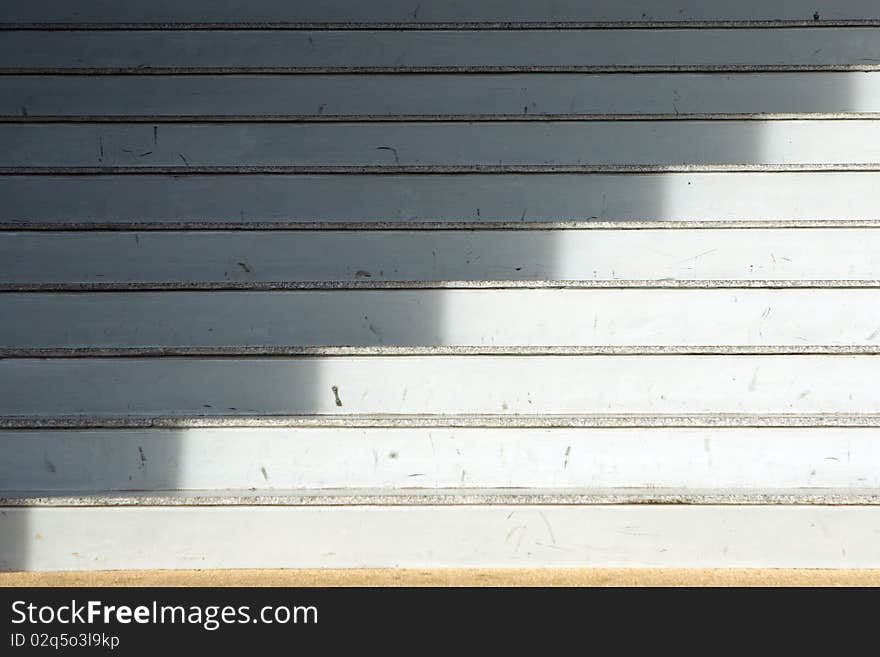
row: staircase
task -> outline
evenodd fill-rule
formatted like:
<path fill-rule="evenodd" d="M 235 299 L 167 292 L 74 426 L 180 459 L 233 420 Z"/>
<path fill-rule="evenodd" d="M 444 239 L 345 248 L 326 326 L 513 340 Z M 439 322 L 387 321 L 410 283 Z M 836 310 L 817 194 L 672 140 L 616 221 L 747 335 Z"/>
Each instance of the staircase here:
<path fill-rule="evenodd" d="M 33 0 L 0 8 L 0 570 L 420 567 L 880 567 L 880 7 L 867 0 L 724 0 L 502 2 L 498 0 L 353 2 Z"/>

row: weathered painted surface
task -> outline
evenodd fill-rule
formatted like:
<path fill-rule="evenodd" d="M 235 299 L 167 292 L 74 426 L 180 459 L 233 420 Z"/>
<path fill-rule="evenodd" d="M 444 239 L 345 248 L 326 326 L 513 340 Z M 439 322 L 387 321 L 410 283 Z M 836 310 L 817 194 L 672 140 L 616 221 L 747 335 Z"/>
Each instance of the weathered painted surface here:
<path fill-rule="evenodd" d="M 587 3 L 577 0 L 556 0 L 552 3 L 513 3 L 503 0 L 425 0 L 414 3 L 410 0 L 386 0 L 380 4 L 366 4 L 344 0 L 325 0 L 319 3 L 286 2 L 282 0 L 252 0 L 247 3 L 218 3 L 207 0 L 132 2 L 120 3 L 109 0 L 81 0 L 74 6 L 64 0 L 33 0 L 27 3 L 4 5 L 0 11 L 0 23 L 64 24 L 199 23 L 213 24 L 248 23 L 341 23 L 353 27 L 366 23 L 393 23 L 401 27 L 415 23 L 449 22 L 506 23 L 624 22 L 737 21 L 803 21 L 880 20 L 880 12 L 871 0 L 816 0 L 808 5 L 799 0 L 742 0 L 734 4 L 723 0 L 593 0 Z"/>
<path fill-rule="evenodd" d="M 776 30 L 754 29 L 512 30 L 486 31 L 460 30 L 390 31 L 386 30 L 168 31 L 0 31 L 0 72 L 123 72 L 135 74 L 235 71 L 263 72 L 332 71 L 453 71 L 726 70 L 871 70 L 880 67 L 874 60 L 880 46 L 880 33 L 872 28 L 809 28 Z"/>
<path fill-rule="evenodd" d="M 273 292 L 185 292 L 127 293 L 7 294 L 0 296 L 0 313 L 10 319 L 0 326 L 0 343 L 7 354 L 29 350 L 100 349 L 169 349 L 184 353 L 217 347 L 234 352 L 235 348 L 290 349 L 316 347 L 482 347 L 497 348 L 546 347 L 595 348 L 618 347 L 693 347 L 721 351 L 731 348 L 766 347 L 785 351 L 835 347 L 880 351 L 880 289 L 781 289 L 667 290 L 620 289 L 518 290 L 470 290 L 380 290 Z"/>
<path fill-rule="evenodd" d="M 204 176 L 192 175 L 0 176 L 0 227 L 212 227 L 222 228 L 299 227 L 403 227 L 441 224 L 456 227 L 552 225 L 568 222 L 599 224 L 603 222 L 651 223 L 694 222 L 728 225 L 767 225 L 767 221 L 784 224 L 865 222 L 880 226 L 880 171 L 849 172 L 600 174 L 566 175 L 412 175 Z"/>
<path fill-rule="evenodd" d="M 256 489 L 265 494 L 277 491 L 363 488 L 370 491 L 424 489 L 444 489 L 517 487 L 521 495 L 535 489 L 565 489 L 623 494 L 629 489 L 650 487 L 657 495 L 672 490 L 762 495 L 796 487 L 803 494 L 839 489 L 855 495 L 880 489 L 880 428 L 339 428 L 255 427 L 176 429 L 0 431 L 0 475 L 5 491 L 97 492 L 112 495 L 112 491 L 216 491 L 219 496 Z"/>
<path fill-rule="evenodd" d="M 34 0 L 0 7 L 0 453 L 0 569 L 472 566 L 880 567 L 880 442 L 880 149 L 880 10 L 869 0 L 618 1 L 533 3 L 388 0 L 382 3 L 183 0 L 144 2 Z"/>
<path fill-rule="evenodd" d="M 880 560 L 875 536 L 880 529 L 880 506 L 789 506 L 482 506 L 429 507 L 187 507 L 63 508 L 5 509 L 0 516 L 0 537 L 15 533 L 24 539 L 4 552 L 0 566 L 9 569 L 64 569 L 354 567 L 540 567 L 751 567 L 870 568 Z"/>
<path fill-rule="evenodd" d="M 451 123 L 172 124 L 163 126 L 102 124 L 0 124 L 0 170 L 38 168 L 159 168 L 268 167 L 313 168 L 336 167 L 496 167 L 673 168 L 744 166 L 880 165 L 880 120 L 766 121 L 638 121 Z"/>
<path fill-rule="evenodd" d="M 786 286 L 876 286 L 880 278 L 880 231 L 857 229 L 702 229 L 446 231 L 276 231 L 0 232 L 0 289 L 42 289 L 217 288 L 386 286 L 503 287 L 531 285 L 682 287 L 687 285 L 713 287 Z"/>
<path fill-rule="evenodd" d="M 163 120 L 191 117 L 214 121 L 232 117 L 266 120 L 303 117 L 320 120 L 351 118 L 389 120 L 422 117 L 460 118 L 465 117 L 531 119 L 550 116 L 622 116 L 655 115 L 678 117 L 706 114 L 725 115 L 860 115 L 880 112 L 880 74 L 867 72 L 835 73 L 709 74 L 555 74 L 451 75 L 443 74 L 262 76 L 258 75 L 100 76 L 0 76 L 0 120 L 31 120 L 43 118 L 103 117 L 124 120 L 145 116 Z"/>
<path fill-rule="evenodd" d="M 294 358 L 246 358 L 8 359 L 0 361 L 0 416 L 156 416 L 348 414 L 675 414 L 880 413 L 878 355 L 812 355 L 778 356 L 686 355 L 604 356 L 429 356 Z"/>

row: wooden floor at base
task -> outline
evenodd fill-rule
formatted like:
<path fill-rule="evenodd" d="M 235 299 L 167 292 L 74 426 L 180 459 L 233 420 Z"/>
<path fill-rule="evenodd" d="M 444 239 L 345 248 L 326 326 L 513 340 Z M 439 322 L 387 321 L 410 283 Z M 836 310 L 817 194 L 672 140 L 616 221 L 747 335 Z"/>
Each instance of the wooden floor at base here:
<path fill-rule="evenodd" d="M 429 570 L 355 569 L 346 570 L 187 570 L 68 572 L 20 572 L 0 573 L 0 586 L 8 587 L 121 586 L 157 586 L 262 587 L 429 586 L 434 587 L 461 586 L 880 586 L 880 570 L 768 569 L 444 569 Z"/>

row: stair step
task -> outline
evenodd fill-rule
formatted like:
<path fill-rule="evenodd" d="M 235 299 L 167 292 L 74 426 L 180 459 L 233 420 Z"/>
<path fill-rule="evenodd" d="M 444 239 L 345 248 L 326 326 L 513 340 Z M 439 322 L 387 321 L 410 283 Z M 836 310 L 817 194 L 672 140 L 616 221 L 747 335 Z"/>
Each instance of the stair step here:
<path fill-rule="evenodd" d="M 213 489 L 261 490 L 265 496 L 307 489 L 407 490 L 413 496 L 431 489 L 449 489 L 452 496 L 467 488 L 482 489 L 517 488 L 511 492 L 523 496 L 535 490 L 628 494 L 637 489 L 654 496 L 680 488 L 685 492 L 723 490 L 737 500 L 754 492 L 797 488 L 804 495 L 822 495 L 831 488 L 863 495 L 880 486 L 880 431 L 875 417 L 874 426 L 768 426 L 662 427 L 617 426 L 567 426 L 553 427 L 499 426 L 321 426 L 185 426 L 177 428 L 25 429 L 0 431 L 0 453 L 6 455 L 0 464 L 1 496 L 35 489 L 54 495 L 95 492 L 140 491 L 139 495 L 160 495 L 170 490 Z"/>
<path fill-rule="evenodd" d="M 0 313 L 15 320 L 0 326 L 0 356 L 125 355 L 233 355 L 334 354 L 477 354 L 483 352 L 518 354 L 640 353 L 653 350 L 666 351 L 807 353 L 825 350 L 870 353 L 880 352 L 880 289 L 787 289 L 659 290 L 655 289 L 475 290 L 369 290 L 234 292 L 53 293 L 7 294 L 0 296 Z"/>
<path fill-rule="evenodd" d="M 375 506 L 226 506 L 8 507 L 0 511 L 0 570 L 87 570 L 211 568 L 564 567 L 651 567 L 876 568 L 876 536 L 880 528 L 880 506 L 627 504 L 619 505 L 477 505 Z"/>
<path fill-rule="evenodd" d="M 880 232 L 848 228 L 713 228 L 620 230 L 595 228 L 590 230 L 430 231 L 286 231 L 0 232 L 0 291 L 24 291 L 179 289 L 319 289 L 374 288 L 665 287 L 745 288 L 750 287 L 880 287 Z"/>
<path fill-rule="evenodd" d="M 94 418 L 293 415 L 422 414 L 494 414 L 499 416 L 597 414 L 873 414 L 880 413 L 876 382 L 877 358 L 873 355 L 801 355 L 790 356 L 758 355 L 441 356 L 336 357 L 4 359 L 0 361 L 0 416 Z"/>
<path fill-rule="evenodd" d="M 869 27 L 812 27 L 777 29 L 680 29 L 421 30 L 329 30 L 109 31 L 0 31 L 0 74 L 170 74 L 203 73 L 424 72 L 503 72 L 780 71 L 867 71 L 880 69 L 876 56 L 880 45 L 880 33 Z"/>
<path fill-rule="evenodd" d="M 841 168 L 880 168 L 880 120 L 802 120 L 788 121 L 580 121 L 465 123 L 414 122 L 410 123 L 294 123 L 168 124 L 159 128 L 145 124 L 0 124 L 0 139 L 6 146 L 0 153 L 0 173 L 40 170 L 165 171 L 200 172 L 225 169 L 308 171 L 372 169 L 380 173 L 388 169 L 449 170 L 482 168 L 544 170 L 655 170 Z"/>
<path fill-rule="evenodd" d="M 379 175 L 83 175 L 55 176 L 34 175 L 0 176 L 0 229 L 159 229 L 298 228 L 302 229 L 475 228 L 585 228 L 596 227 L 657 228 L 708 227 L 879 226 L 880 206 L 875 190 L 880 183 L 879 171 L 777 172 L 615 174 Z"/>
<path fill-rule="evenodd" d="M 616 0 L 555 0 L 551 3 L 513 3 L 494 0 L 471 0 L 467 2 L 450 2 L 443 0 L 423 0 L 414 8 L 410 0 L 385 0 L 380 4 L 366 4 L 342 0 L 324 0 L 319 3 L 292 3 L 281 0 L 251 0 L 245 4 L 219 4 L 210 0 L 162 1 L 110 4 L 103 0 L 79 0 L 74 8 L 62 0 L 46 0 L 23 5 L 13 4 L 0 8 L 0 24 L 50 26 L 142 26 L 169 25 L 183 29 L 210 26 L 243 25 L 253 29 L 281 26 L 322 25 L 331 24 L 341 28 L 358 29 L 366 25 L 392 26 L 400 30 L 412 25 L 486 24 L 493 26 L 515 27 L 519 25 L 581 23 L 636 23 L 648 25 L 699 21 L 749 23 L 764 21 L 789 21 L 811 24 L 878 20 L 877 8 L 871 0 L 815 0 L 808 5 L 786 0 L 742 0 L 734 4 L 723 0 L 680 0 L 674 3 L 650 3 L 648 12 L 644 3 Z"/>
<path fill-rule="evenodd" d="M 407 74 L 271 76 L 260 75 L 98 76 L 5 76 L 0 79 L 0 121 L 76 120 L 81 121 L 239 121 L 262 122 L 306 120 L 312 121 L 511 120 L 545 120 L 549 118 L 741 118 L 834 118 L 875 117 L 880 110 L 880 73 L 739 73 L 735 75 L 688 73 L 626 75 L 612 74 L 473 74 L 465 76 L 442 74 Z"/>

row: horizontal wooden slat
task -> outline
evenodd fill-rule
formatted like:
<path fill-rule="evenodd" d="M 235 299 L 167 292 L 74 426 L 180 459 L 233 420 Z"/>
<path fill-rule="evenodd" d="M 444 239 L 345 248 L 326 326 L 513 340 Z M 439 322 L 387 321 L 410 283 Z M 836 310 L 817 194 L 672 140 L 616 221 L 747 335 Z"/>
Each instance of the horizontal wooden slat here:
<path fill-rule="evenodd" d="M 593 290 L 383 290 L 272 292 L 202 292 L 7 294 L 0 296 L 0 313 L 11 320 L 0 324 L 0 354 L 19 354 L 33 350 L 156 350 L 160 353 L 196 353 L 259 350 L 296 352 L 319 347 L 470 347 L 487 349 L 565 347 L 585 350 L 615 348 L 698 348 L 704 350 L 763 348 L 797 351 L 839 346 L 880 351 L 880 289 L 816 290 Z"/>
<path fill-rule="evenodd" d="M 700 229 L 688 230 L 643 229 L 639 230 L 489 231 L 372 231 L 0 232 L 0 286 L 1 290 L 184 288 L 243 288 L 412 286 L 485 286 L 546 285 L 731 286 L 776 284 L 793 286 L 838 285 L 876 286 L 880 280 L 880 230 L 848 228 L 790 229 Z"/>
<path fill-rule="evenodd" d="M 557 166 L 622 168 L 733 165 L 804 165 L 847 164 L 880 166 L 880 120 L 800 121 L 630 121 L 490 123 L 198 124 L 149 125 L 87 124 L 0 124 L 0 169 L 55 167 L 124 167 L 128 168 L 187 167 L 430 167 Z"/>
<path fill-rule="evenodd" d="M 826 115 L 880 113 L 880 73 L 843 73 L 703 74 L 588 74 L 423 75 L 193 76 L 122 77 L 106 76 L 8 76 L 0 78 L 0 118 L 33 119 L 44 117 L 131 119 L 242 118 L 307 118 L 324 120 L 347 117 L 389 119 L 404 117 L 459 117 L 524 118 L 550 116 L 660 115 L 665 116 L 758 114 L 763 115 Z"/>
<path fill-rule="evenodd" d="M 0 177 L 0 226 L 11 227 L 198 227 L 369 226 L 376 227 L 424 225 L 485 226 L 557 225 L 566 222 L 691 222 L 737 224 L 772 221 L 787 222 L 876 222 L 880 217 L 880 174 L 874 172 L 729 173 L 622 175 L 443 175 L 357 176 L 335 175 L 291 176 L 14 176 Z"/>
<path fill-rule="evenodd" d="M 0 32 L 0 72 L 110 72 L 143 74 L 194 71 L 404 71 L 641 70 L 706 70 L 871 69 L 879 67 L 880 32 L 870 28 L 739 29 L 467 31 L 150 31 L 130 32 L 124 31 Z"/>
<path fill-rule="evenodd" d="M 7 509 L 0 516 L 0 570 L 38 570 L 172 568 L 447 567 L 461 566 L 722 567 L 876 568 L 880 564 L 874 540 L 880 528 L 880 507 L 712 506 L 542 506 L 481 505 L 432 507 L 297 507 L 65 508 Z"/>
<path fill-rule="evenodd" d="M 314 414 L 341 415 L 366 414 L 682 414 L 880 413 L 880 398 L 877 394 L 878 356 L 830 355 L 766 356 L 601 356 L 433 356 L 211 359 L 200 358 L 62 359 L 8 359 L 0 361 L 0 415 L 22 417 L 248 416 Z"/>
<path fill-rule="evenodd" d="M 589 490 L 646 488 L 736 492 L 745 493 L 839 488 L 862 492 L 880 486 L 880 430 L 873 428 L 771 429 L 737 428 L 705 429 L 666 428 L 644 429 L 408 429 L 207 428 L 182 430 L 85 430 L 0 432 L 0 449 L 6 456 L 0 463 L 3 491 L 86 492 L 90 491 L 239 490 L 331 489 L 342 488 L 390 489 L 488 487 L 580 488 Z"/>
<path fill-rule="evenodd" d="M 868 0 L 817 0 L 808 5 L 798 0 L 742 0 L 734 4 L 720 0 L 679 0 L 673 3 L 654 0 L 596 0 L 586 3 L 575 0 L 557 0 L 552 3 L 513 3 L 500 0 L 457 1 L 427 0 L 413 5 L 409 0 L 387 0 L 378 5 L 341 0 L 325 0 L 319 3 L 285 2 L 281 0 L 252 0 L 247 3 L 218 3 L 205 0 L 172 1 L 160 0 L 118 3 L 107 0 L 81 0 L 73 6 L 65 0 L 32 0 L 27 3 L 5 4 L 0 9 L 0 23 L 99 24 L 201 23 L 210 24 L 246 23 L 339 23 L 390 23 L 399 24 L 476 22 L 481 23 L 512 22 L 600 22 L 759 21 L 763 20 L 812 21 L 869 20 L 880 18 L 876 6 Z"/>

